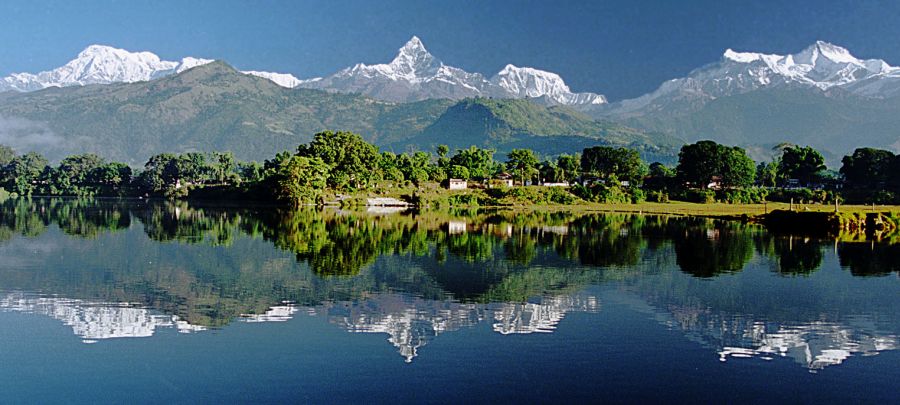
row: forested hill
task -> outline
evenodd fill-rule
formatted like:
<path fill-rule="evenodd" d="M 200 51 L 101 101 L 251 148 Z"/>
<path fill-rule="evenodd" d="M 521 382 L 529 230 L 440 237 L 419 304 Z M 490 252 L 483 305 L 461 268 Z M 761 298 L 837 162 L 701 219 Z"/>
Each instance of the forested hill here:
<path fill-rule="evenodd" d="M 0 143 L 8 144 L 21 152 L 37 151 L 54 160 L 76 153 L 92 152 L 111 159 L 141 165 L 151 155 L 166 152 L 210 151 L 232 151 L 239 159 L 262 160 L 282 150 L 292 150 L 299 144 L 309 142 L 313 134 L 327 129 L 346 130 L 361 133 L 369 141 L 389 149 L 428 149 L 439 143 L 460 147 L 472 145 L 495 147 L 500 152 L 519 147 L 531 147 L 540 153 L 575 152 L 586 146 L 600 144 L 629 145 L 653 154 L 674 156 L 679 141 L 665 136 L 653 136 L 617 125 L 596 121 L 568 109 L 556 107 L 548 108 L 523 100 L 428 100 L 410 103 L 396 103 L 380 101 L 361 95 L 332 93 L 316 90 L 283 88 L 266 79 L 243 74 L 222 62 L 214 62 L 178 74 L 147 82 L 47 89 L 30 93 L 0 92 Z"/>

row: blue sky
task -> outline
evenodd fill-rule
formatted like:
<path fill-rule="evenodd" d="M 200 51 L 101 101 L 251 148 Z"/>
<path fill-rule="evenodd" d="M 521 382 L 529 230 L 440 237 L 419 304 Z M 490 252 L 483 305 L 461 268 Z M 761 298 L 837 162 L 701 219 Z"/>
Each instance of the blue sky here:
<path fill-rule="evenodd" d="M 24 71 L 33 72 L 57 67 L 75 56 L 83 48 L 96 42 L 132 50 L 149 50 L 171 61 L 186 55 L 222 59 L 239 68 L 287 72 L 302 78 L 328 74 L 357 62 L 376 63 L 387 62 L 411 35 L 418 35 L 431 52 L 448 64 L 490 76 L 508 63 L 539 68 L 560 73 L 573 90 L 600 92 L 614 100 L 639 95 L 655 88 L 664 80 L 682 76 L 692 69 L 716 60 L 726 48 L 775 53 L 797 52 L 819 38 L 846 47 L 858 57 L 883 59 L 900 66 L 900 1 L 729 1 L 721 0 L 673 1 L 494 1 L 484 0 L 462 1 L 171 1 L 42 1 L 0 2 L 0 75 Z"/>

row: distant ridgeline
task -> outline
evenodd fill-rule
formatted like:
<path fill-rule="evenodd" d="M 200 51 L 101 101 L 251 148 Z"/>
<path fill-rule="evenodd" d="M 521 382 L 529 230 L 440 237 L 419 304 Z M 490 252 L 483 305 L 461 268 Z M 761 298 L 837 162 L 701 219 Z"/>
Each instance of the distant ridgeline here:
<path fill-rule="evenodd" d="M 900 203 L 900 157 L 887 150 L 862 148 L 843 158 L 840 173 L 826 169 L 824 155 L 812 148 L 783 144 L 775 162 L 754 162 L 743 148 L 702 141 L 682 146 L 675 168 L 656 161 L 648 166 L 638 149 L 598 145 L 543 159 L 530 148 L 511 149 L 503 162 L 494 160 L 494 150 L 473 146 L 452 151 L 447 145 L 437 145 L 434 153 L 421 151 L 404 153 L 383 152 L 354 132 L 318 132 L 309 143 L 299 145 L 294 153 L 281 152 L 262 163 L 238 160 L 232 152 L 155 154 L 137 172 L 125 163 L 110 162 L 95 154 L 72 155 L 53 165 L 42 155 L 32 152 L 18 155 L 13 149 L 0 144 L 0 198 L 11 196 L 157 196 L 173 198 L 268 201 L 297 206 L 326 204 L 363 205 L 366 197 L 392 197 L 420 207 L 447 206 L 566 205 L 585 203 L 628 203 L 682 201 L 699 202 L 759 203 L 770 201 L 808 203 L 859 202 L 885 204 Z M 452 180 L 471 183 L 462 190 L 440 190 L 437 185 Z"/>
<path fill-rule="evenodd" d="M 900 69 L 878 59 L 859 60 L 846 49 L 820 41 L 793 55 L 776 55 L 726 50 L 719 60 L 661 84 L 657 90 L 639 97 L 609 103 L 601 94 L 572 91 L 559 75 L 533 68 L 508 65 L 491 77 L 447 65 L 430 53 L 418 38 L 412 37 L 389 64 L 357 64 L 325 77 L 301 79 L 285 73 L 235 70 L 223 62 L 199 58 L 166 61 L 149 52 L 138 53 L 93 44 L 63 66 L 46 72 L 14 74 L 0 79 L 0 140 L 22 152 L 36 151 L 55 161 L 75 153 L 95 153 L 134 166 L 159 153 L 232 151 L 238 159 L 261 160 L 310 140 L 311 134 L 327 130 L 347 130 L 361 134 L 365 140 L 389 151 L 433 150 L 436 146 L 492 148 L 500 154 L 525 147 L 547 157 L 598 145 L 630 147 L 639 151 L 645 160 L 672 163 L 681 144 L 708 139 L 724 144 L 743 146 L 755 160 L 773 160 L 779 153 L 777 146 L 787 141 L 819 149 L 832 167 L 855 148 L 870 147 L 896 151 L 900 142 L 895 129 L 900 125 Z"/>
<path fill-rule="evenodd" d="M 285 88 L 267 79 L 242 73 L 221 62 L 213 62 L 172 75 L 149 81 L 54 88 L 25 93 L 10 91 L 0 93 L 0 122 L 8 134 L 0 139 L 22 152 L 36 151 L 55 161 L 75 153 L 93 153 L 133 165 L 141 164 L 150 156 L 162 153 L 232 151 L 238 159 L 259 161 L 311 140 L 311 134 L 331 129 L 347 130 L 361 134 L 366 140 L 385 149 L 400 152 L 411 150 L 431 150 L 440 143 L 460 149 L 474 145 L 504 153 L 515 148 L 532 148 L 545 155 L 553 155 L 598 144 L 635 147 L 648 159 L 672 162 L 682 142 L 670 136 L 640 131 L 604 121 L 597 121 L 568 107 L 540 105 L 527 100 L 474 98 L 461 101 L 434 99 L 405 103 L 382 101 L 358 94 L 347 94 L 300 88 Z"/>

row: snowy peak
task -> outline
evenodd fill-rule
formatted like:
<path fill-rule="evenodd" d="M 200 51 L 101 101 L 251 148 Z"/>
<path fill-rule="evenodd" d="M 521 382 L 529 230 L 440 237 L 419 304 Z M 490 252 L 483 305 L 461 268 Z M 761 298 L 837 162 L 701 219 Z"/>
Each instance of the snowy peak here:
<path fill-rule="evenodd" d="M 602 104 L 606 102 L 605 96 L 590 93 L 572 93 L 561 77 L 557 74 L 528 67 L 518 67 L 509 63 L 491 79 L 491 83 L 505 90 L 515 98 L 533 98 L 546 97 L 555 103 L 567 105 L 579 104 Z"/>
<path fill-rule="evenodd" d="M 133 82 L 149 80 L 159 72 L 173 70 L 178 66 L 176 62 L 163 61 L 155 54 L 148 52 L 138 52 L 134 53 L 121 49 L 100 45 L 91 45 L 78 54 L 76 58 L 65 65 L 52 71 L 39 73 L 37 77 L 44 83 L 44 87 L 95 84 L 103 84 L 119 82 Z"/>
<path fill-rule="evenodd" d="M 398 54 L 389 65 L 392 71 L 397 75 L 403 77 L 421 77 L 434 75 L 443 63 L 428 52 L 419 38 L 414 35 L 404 46 L 399 49 Z"/>
<path fill-rule="evenodd" d="M 146 81 L 182 72 L 192 68 L 210 63 L 215 60 L 192 57 L 184 57 L 178 62 L 161 60 L 156 54 L 149 52 L 134 52 L 103 45 L 90 45 L 80 52 L 75 59 L 56 69 L 35 74 L 29 73 L 16 73 L 4 78 L 0 78 L 0 91 L 12 90 L 26 92 L 52 87 L 78 86 L 92 84 L 129 83 Z M 281 86 L 292 88 L 306 82 L 288 74 L 253 71 L 243 73 L 266 78 Z"/>
<path fill-rule="evenodd" d="M 540 99 L 551 104 L 577 105 L 586 104 L 601 104 L 607 102 L 603 96 L 591 93 L 573 93 L 559 75 L 531 68 L 508 65 L 489 80 L 479 73 L 471 73 L 459 68 L 447 65 L 430 53 L 418 37 L 414 36 L 399 49 L 395 58 L 388 64 L 367 65 L 360 63 L 321 80 L 302 83 L 298 86 L 322 89 L 332 91 L 361 93 L 384 100 L 401 102 L 437 98 L 459 99 L 469 97 L 530 98 Z"/>
<path fill-rule="evenodd" d="M 520 97 L 539 97 L 545 95 L 566 93 L 570 93 L 570 90 L 559 75 L 527 67 L 517 67 L 509 63 L 491 79 L 491 82 Z"/>
<path fill-rule="evenodd" d="M 296 87 L 305 81 L 301 80 L 290 74 L 277 73 L 257 71 L 244 71 L 242 73 L 267 79 L 282 87 L 291 88 Z"/>
<path fill-rule="evenodd" d="M 700 69 L 690 76 L 711 76 L 719 80 L 744 82 L 750 87 L 784 83 L 797 83 L 817 87 L 823 90 L 838 86 L 847 86 L 863 80 L 877 79 L 881 76 L 896 76 L 900 69 L 892 67 L 881 59 L 861 60 L 855 57 L 845 48 L 823 41 L 818 41 L 796 54 L 782 55 L 745 52 L 736 52 L 731 49 L 726 50 L 721 63 Z"/>
<path fill-rule="evenodd" d="M 793 57 L 795 63 L 816 65 L 823 57 L 827 61 L 834 63 L 844 63 L 849 64 L 862 65 L 862 61 L 852 56 L 849 51 L 845 48 L 822 41 L 818 41 Z"/>

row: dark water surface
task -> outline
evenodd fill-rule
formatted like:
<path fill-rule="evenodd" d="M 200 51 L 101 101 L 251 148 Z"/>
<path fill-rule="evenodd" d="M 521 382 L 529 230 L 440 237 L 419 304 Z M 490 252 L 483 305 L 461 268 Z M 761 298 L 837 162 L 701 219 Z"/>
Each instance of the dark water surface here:
<path fill-rule="evenodd" d="M 705 219 L 625 215 L 491 212 L 417 213 L 361 212 L 335 210 L 288 212 L 269 207 L 235 208 L 169 203 L 34 199 L 0 201 L 0 403 L 87 402 L 118 403 L 153 402 L 559 402 L 563 401 L 656 402 L 897 402 L 900 377 L 900 246 L 888 241 L 835 241 L 771 234 L 756 226 Z"/>

